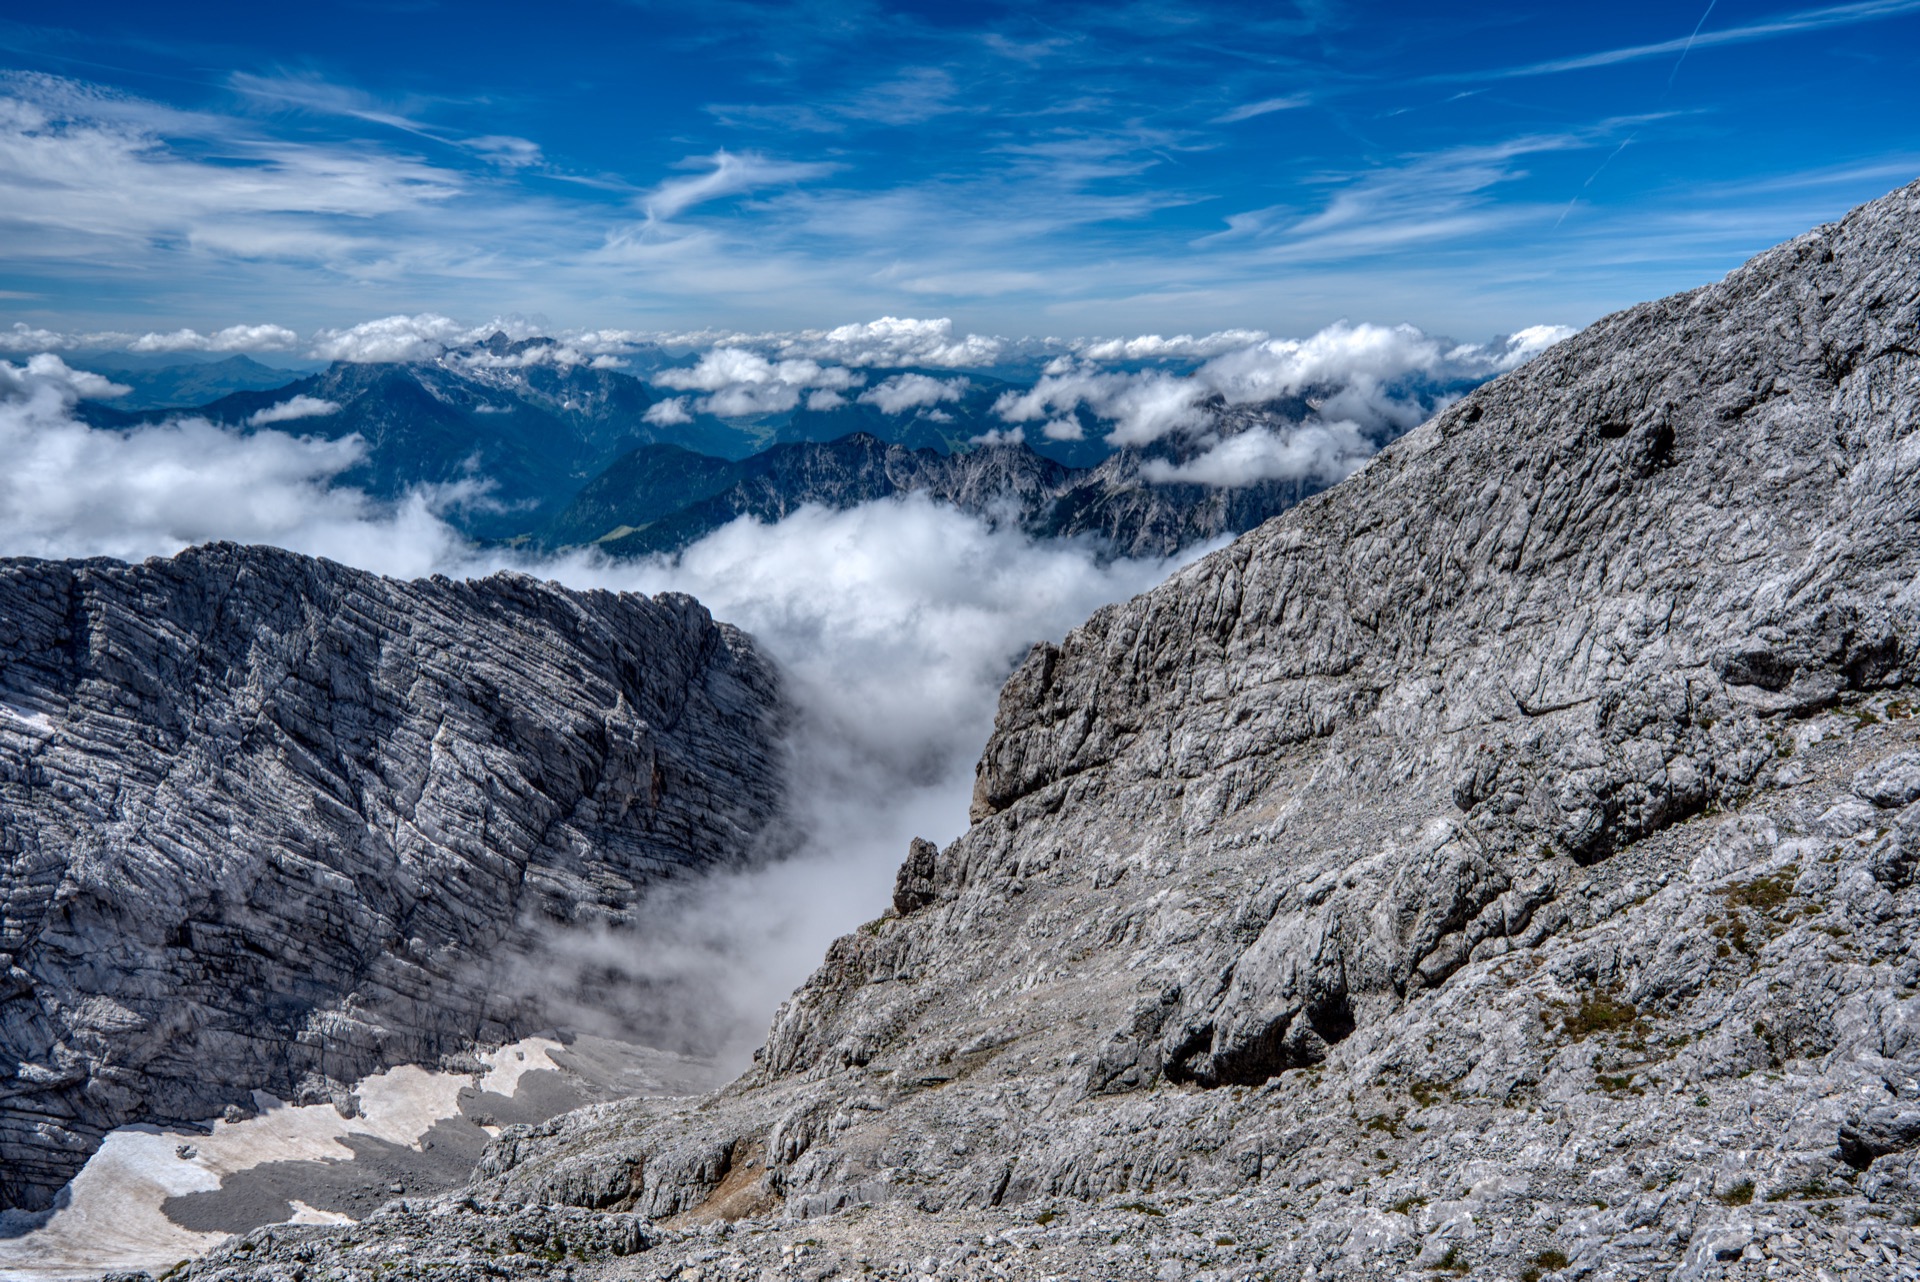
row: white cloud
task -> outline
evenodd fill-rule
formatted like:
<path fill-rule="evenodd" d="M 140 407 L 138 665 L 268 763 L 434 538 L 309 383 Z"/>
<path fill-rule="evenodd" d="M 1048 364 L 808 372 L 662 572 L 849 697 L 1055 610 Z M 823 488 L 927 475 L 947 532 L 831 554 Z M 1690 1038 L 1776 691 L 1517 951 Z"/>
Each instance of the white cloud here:
<path fill-rule="evenodd" d="M 679 389 L 715 391 L 737 383 L 763 383 L 781 381 L 771 361 L 758 353 L 741 348 L 723 347 L 705 352 L 693 367 L 662 370 L 655 375 L 653 380 L 657 385 Z"/>
<path fill-rule="evenodd" d="M 704 352 L 693 367 L 665 369 L 652 376 L 655 384 L 669 388 L 710 392 L 699 403 L 697 408 L 720 417 L 743 417 L 790 411 L 800 403 L 802 393 L 811 390 L 839 393 L 864 384 L 865 376 L 839 366 L 824 366 L 812 360 L 796 359 L 774 361 L 759 353 L 742 347 L 716 347 Z"/>
<path fill-rule="evenodd" d="M 8 330 L 0 331 L 0 351 L 23 352 L 122 350 L 141 353 L 282 351 L 297 346 L 299 338 L 292 330 L 276 325 L 235 325 L 205 335 L 187 327 L 167 333 L 152 332 L 140 335 L 119 331 L 63 332 L 16 323 Z"/>
<path fill-rule="evenodd" d="M 81 345 L 75 341 L 75 336 L 17 322 L 10 329 L 0 332 L 0 350 L 14 353 L 71 350 Z M 119 347 L 132 338 L 129 334 L 95 335 L 116 340 L 97 344 L 102 347 Z"/>
<path fill-rule="evenodd" d="M 1214 358 L 1198 370 L 1195 378 L 1233 403 L 1241 404 L 1269 400 L 1315 388 L 1343 388 L 1359 383 L 1370 387 L 1414 373 L 1433 373 L 1439 369 L 1445 352 L 1442 342 L 1411 326 L 1350 325 L 1341 322 L 1304 339 L 1274 339 Z"/>
<path fill-rule="evenodd" d="M 0 360 L 0 475 L 0 546 L 7 554 L 58 557 L 105 555 L 134 561 L 212 539 L 270 543 L 394 574 L 421 575 L 447 564 L 464 543 L 434 512 L 445 503 L 477 497 L 470 491 L 422 491 L 395 505 L 379 505 L 359 491 L 331 485 L 335 477 L 362 457 L 360 439 L 295 438 L 271 429 L 247 435 L 193 417 L 124 431 L 95 430 L 70 415 L 75 396 L 98 394 L 99 376 L 73 372 L 53 355 L 40 355 L 21 368 Z"/>
<path fill-rule="evenodd" d="M 541 149 L 536 143 L 524 138 L 502 135 L 487 135 L 465 139 L 463 145 L 504 168 L 519 168 L 540 163 L 543 158 Z"/>
<path fill-rule="evenodd" d="M 157 353 L 199 351 L 224 353 L 287 350 L 296 346 L 300 340 L 295 332 L 279 325 L 235 325 L 207 334 L 186 328 L 167 333 L 148 333 L 126 344 L 126 350 L 142 353 Z"/>
<path fill-rule="evenodd" d="M 0 360 L 0 406 L 12 400 L 29 404 L 56 404 L 65 408 L 78 399 L 104 399 L 127 395 L 131 389 L 90 371 L 72 369 L 57 355 L 43 353 L 31 357 L 22 368 Z"/>
<path fill-rule="evenodd" d="M 649 408 L 643 416 L 643 421 L 660 426 L 667 426 L 691 422 L 693 417 L 688 408 L 688 398 L 682 397 L 657 402 Z"/>
<path fill-rule="evenodd" d="M 781 382 L 759 384 L 743 383 L 723 388 L 700 400 L 697 405 L 702 411 L 723 418 L 748 417 L 789 412 L 800 403 L 801 387 Z"/>
<path fill-rule="evenodd" d="M 1218 124 L 1235 123 L 1279 111 L 1296 109 L 1308 105 L 1311 100 L 1306 94 L 1296 94 L 1248 103 L 1234 108 L 1214 118 L 1211 122 Z"/>
<path fill-rule="evenodd" d="M 773 161 L 754 153 L 732 153 L 722 149 L 706 157 L 690 158 L 680 163 L 683 168 L 711 167 L 697 176 L 665 180 L 640 199 L 649 222 L 667 221 L 695 205 L 761 187 L 793 183 L 832 171 L 830 165 Z"/>
<path fill-rule="evenodd" d="M 1082 424 L 1076 418 L 1064 417 L 1046 422 L 1042 427 L 1043 436 L 1050 440 L 1066 442 L 1071 441 L 1080 441 L 1086 438 Z"/>
<path fill-rule="evenodd" d="M 247 419 L 248 426 L 258 427 L 280 422 L 331 415 L 338 412 L 342 406 L 335 402 L 302 394 L 298 394 L 286 401 L 261 409 Z"/>
<path fill-rule="evenodd" d="M 771 526 L 742 518 L 671 560 L 619 567 L 584 559 L 532 568 L 571 585 L 692 593 L 720 617 L 744 626 L 780 664 L 800 713 L 789 755 L 801 850 L 786 863 L 660 888 L 641 905 L 626 933 L 560 941 L 537 976 L 536 993 L 571 987 L 598 1002 L 638 1000 L 648 1005 L 609 1013 L 628 1027 L 667 1027 L 719 1043 L 742 1068 L 775 1007 L 815 965 L 830 941 L 886 906 L 895 870 L 915 835 L 944 844 L 965 830 L 976 758 L 991 729 L 999 687 L 1033 641 L 1057 638 L 1101 605 L 1133 595 L 1163 578 L 1176 562 L 1097 561 L 1091 546 L 1069 541 L 1041 542 L 914 496 L 833 512 L 810 506 Z M 566 973 L 569 956 L 585 960 L 586 982 Z M 605 983 L 606 965 L 635 983 Z"/>
<path fill-rule="evenodd" d="M 735 386 L 781 384 L 799 388 L 819 387 L 842 390 L 864 384 L 865 376 L 837 366 L 823 366 L 811 360 L 783 360 L 775 362 L 756 352 L 737 347 L 717 347 L 703 354 L 693 367 L 662 370 L 652 380 L 660 385 L 683 390 L 717 391 Z"/>
<path fill-rule="evenodd" d="M 969 438 L 969 444 L 982 447 L 1012 446 L 1024 444 L 1025 440 L 1023 429 L 1018 426 L 1004 429 L 992 429 Z"/>
<path fill-rule="evenodd" d="M 563 331 L 559 336 L 569 345 L 581 351 L 598 355 L 623 355 L 659 342 L 661 336 L 632 330 L 604 328 L 600 329 Z"/>
<path fill-rule="evenodd" d="M 1697 25 L 1691 35 L 1659 42 L 1618 48 L 1491 71 L 1454 73 L 1440 78 L 1451 80 L 1479 80 L 1549 75 L 1677 54 L 1684 55 L 1692 49 L 1770 39 L 1809 31 L 1906 15 L 1920 9 L 1915 0 L 1854 0 L 1850 2 L 1762 17 L 1756 22 L 1704 32 Z"/>
<path fill-rule="evenodd" d="M 1197 337 L 1184 334 L 1166 338 L 1153 334 L 1124 339 L 1089 340 L 1076 345 L 1080 355 L 1086 359 L 1105 363 L 1176 358 L 1207 358 L 1265 341 L 1269 336 L 1264 330 L 1230 329 Z"/>
<path fill-rule="evenodd" d="M 409 157 L 353 146 L 290 141 L 262 136 L 249 121 L 183 111 L 54 76 L 16 73 L 0 77 L 0 188 L 9 194 L 0 211 L 0 228 L 14 260 L 94 261 L 160 253 L 289 261 L 338 269 L 391 253 L 392 247 L 364 231 L 371 220 L 424 214 L 464 193 L 464 177 Z"/>
<path fill-rule="evenodd" d="M 819 390 L 810 393 L 806 399 L 807 408 L 812 411 L 823 412 L 841 408 L 848 404 L 846 397 L 836 390 Z"/>
<path fill-rule="evenodd" d="M 452 346 L 483 339 L 490 330 L 470 329 L 445 316 L 427 313 L 413 316 L 395 315 L 365 322 L 345 329 L 322 329 L 313 336 L 312 355 L 318 359 L 363 363 L 430 360 Z"/>
<path fill-rule="evenodd" d="M 1198 457 L 1176 466 L 1161 459 L 1149 459 L 1140 467 L 1143 478 L 1155 483 L 1184 482 L 1231 488 L 1277 479 L 1315 480 L 1328 485 L 1343 479 L 1373 455 L 1380 446 L 1353 422 L 1344 420 L 1332 422 L 1311 422 L 1289 427 L 1257 427 L 1226 438 Z"/>
<path fill-rule="evenodd" d="M 1489 344 L 1449 344 L 1410 326 L 1347 325 L 1343 322 L 1303 340 L 1271 340 L 1217 357 L 1196 371 L 1194 379 L 1234 406 L 1311 393 L 1312 414 L 1305 422 L 1259 426 L 1210 444 L 1206 452 L 1179 465 L 1152 459 L 1142 466 L 1142 476 L 1154 482 L 1191 482 L 1230 488 L 1275 479 L 1305 479 L 1330 484 L 1346 477 L 1389 440 L 1421 422 L 1451 397 L 1429 389 L 1394 390 L 1413 375 L 1438 383 L 1485 378 L 1514 368 L 1575 332 L 1564 326 L 1532 326 Z"/>
<path fill-rule="evenodd" d="M 1042 431 L 1058 440 L 1079 407 L 1113 424 L 1108 437 L 1116 445 L 1144 445 L 1176 431 L 1201 438 L 1213 427 L 1215 415 L 1205 407 L 1212 398 L 1232 407 L 1312 394 L 1315 418 L 1322 423 L 1353 422 L 1375 436 L 1399 434 L 1426 418 L 1438 405 L 1426 384 L 1486 378 L 1512 368 L 1574 331 L 1558 326 L 1534 326 L 1488 345 L 1454 344 L 1407 325 L 1387 326 L 1341 322 L 1304 339 L 1271 339 L 1252 331 L 1227 331 L 1197 339 L 1187 336 L 1102 340 L 1085 346 L 1082 361 L 1056 357 L 1029 389 L 1002 394 L 993 409 L 1005 422 L 1048 422 Z M 1156 368 L 1135 372 L 1102 370 L 1097 362 L 1197 355 L 1216 352 L 1188 377 Z M 1246 443 L 1231 458 L 1250 467 L 1255 443 Z M 1263 457 L 1280 458 L 1290 447 L 1270 443 Z M 1201 473 L 1189 471 L 1181 479 L 1201 479 Z"/>
<path fill-rule="evenodd" d="M 295 346 L 299 340 L 295 332 L 278 325 L 235 325 L 206 335 L 188 327 L 167 333 L 151 332 L 139 335 L 121 331 L 64 332 L 15 323 L 8 331 L 0 331 L 0 351 L 25 352 L 39 351 L 120 350 L 142 353 L 282 351 Z"/>
<path fill-rule="evenodd" d="M 498 354 L 482 349 L 448 354 L 449 362 L 464 370 L 508 370 L 547 366 L 566 369 L 582 366 L 601 368 L 615 368 L 620 363 L 609 356 L 596 356 L 569 343 L 560 342 L 534 345 L 513 353 Z"/>
<path fill-rule="evenodd" d="M 1482 364 L 1491 371 L 1502 372 L 1515 368 L 1579 331 L 1571 327 L 1558 325 L 1536 325 L 1527 327 L 1487 345 L 1463 345 L 1448 352 L 1448 358 L 1467 366 Z"/>
<path fill-rule="evenodd" d="M 946 401 L 957 401 L 971 385 L 969 380 L 961 378 L 943 380 L 915 373 L 904 373 L 889 378 L 862 393 L 859 402 L 874 405 L 888 415 L 899 415 L 915 408 L 934 406 Z"/>
<path fill-rule="evenodd" d="M 1323 394 L 1318 407 L 1322 418 L 1351 417 L 1371 430 L 1389 427 L 1404 431 L 1425 418 L 1435 407 L 1429 398 L 1395 393 L 1392 386 L 1413 377 L 1462 381 L 1482 379 L 1511 370 L 1576 331 L 1563 326 L 1533 326 L 1489 345 L 1453 344 L 1408 325 L 1388 326 L 1340 323 L 1329 327 L 1304 340 L 1276 339 L 1221 356 L 1204 364 L 1194 376 L 1232 404 L 1248 404 L 1315 391 Z"/>
<path fill-rule="evenodd" d="M 1199 381 L 1156 371 L 1135 374 L 1104 372 L 1090 365 L 1044 376 L 1025 392 L 1007 391 L 995 402 L 994 411 L 1005 421 L 1017 423 L 1065 418 L 1083 404 L 1098 417 L 1114 422 L 1109 438 L 1117 445 L 1142 445 L 1176 430 L 1200 431 L 1212 420 L 1199 406 L 1210 390 Z"/>
<path fill-rule="evenodd" d="M 845 325 L 827 331 L 803 331 L 791 335 L 769 336 L 778 350 L 786 354 L 810 357 L 856 367 L 924 366 L 942 368 L 970 368 L 994 365 L 1010 347 L 1006 339 L 972 334 L 956 338 L 950 318 L 915 319 L 884 316 L 872 321 Z"/>

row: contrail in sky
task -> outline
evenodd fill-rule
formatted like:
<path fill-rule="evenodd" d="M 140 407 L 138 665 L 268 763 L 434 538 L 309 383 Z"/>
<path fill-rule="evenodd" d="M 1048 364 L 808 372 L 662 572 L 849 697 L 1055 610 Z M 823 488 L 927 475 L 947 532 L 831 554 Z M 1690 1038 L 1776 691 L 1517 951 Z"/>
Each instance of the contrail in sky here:
<path fill-rule="evenodd" d="M 1637 137 L 1637 133 L 1624 139 L 1614 151 L 1607 156 L 1583 184 L 1581 191 L 1586 190 L 1613 159 L 1626 149 Z M 1559 227 L 1577 203 L 1579 197 L 1577 193 L 1554 224 L 1554 230 Z"/>
<path fill-rule="evenodd" d="M 1704 24 L 1712 12 L 1717 0 L 1709 0 L 1707 7 L 1687 41 L 1670 74 L 1668 88 L 1671 88 L 1678 71 Z"/>

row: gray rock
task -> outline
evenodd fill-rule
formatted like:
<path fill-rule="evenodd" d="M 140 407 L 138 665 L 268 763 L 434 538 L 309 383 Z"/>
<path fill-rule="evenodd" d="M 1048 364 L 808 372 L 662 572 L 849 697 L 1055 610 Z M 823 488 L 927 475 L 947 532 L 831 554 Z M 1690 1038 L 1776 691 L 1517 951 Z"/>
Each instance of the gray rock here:
<path fill-rule="evenodd" d="M 1838 1136 L 1842 1156 L 1855 1168 L 1865 1169 L 1882 1156 L 1920 1145 L 1920 1102 L 1903 1105 L 1886 1105 L 1864 1110 L 1841 1125 Z"/>
<path fill-rule="evenodd" d="M 893 908 L 897 914 L 904 916 L 927 906 L 935 900 L 935 876 L 939 849 L 931 842 L 916 838 L 911 842 L 908 856 L 898 871 L 892 899 Z"/>
<path fill-rule="evenodd" d="M 662 1222 L 650 1275 L 784 1276 L 802 1237 L 826 1271 L 898 1270 L 934 1254 L 943 1276 L 1398 1276 L 1426 1263 L 1511 1276 L 1523 1265 L 1599 1278 L 1764 1276 L 1766 1245 L 1793 1238 L 1797 1275 L 1915 1276 L 1916 1173 L 1910 1150 L 1884 1152 L 1861 1174 L 1841 1160 L 1835 1137 L 1920 1099 L 1920 973 L 1910 824 L 1841 807 L 1865 767 L 1920 748 L 1920 448 L 1920 183 L 1763 255 L 1718 284 L 1612 316 L 1448 409 L 1349 479 L 1027 658 L 1005 687 L 966 835 L 902 874 L 916 907 L 842 939 L 776 1018 L 756 1069 L 700 1105 L 612 1104 L 499 1138 L 477 1172 L 476 1191 L 507 1204 L 585 1203 Z M 195 1277 L 268 1278 L 272 1266 L 236 1250 L 196 1265 Z M 307 1260 L 358 1268 L 373 1248 L 315 1232 Z M 456 1207 L 435 1225 L 383 1239 L 383 1251 L 470 1230 Z M 750 1216 L 722 1251 L 702 1221 Z"/>
<path fill-rule="evenodd" d="M 542 924 L 613 923 L 652 880 L 757 857 L 780 798 L 778 683 L 746 638 L 686 597 L 575 593 L 519 576 L 403 583 L 270 549 L 214 545 L 135 567 L 111 562 L 0 561 L 0 1104 L 0 1206 L 44 1207 L 110 1128 L 132 1121 L 195 1121 L 250 1107 L 253 1089 L 358 1109 L 347 1085 L 369 1072 L 540 1028 L 540 1011 L 505 965 Z"/>
<path fill-rule="evenodd" d="M 1920 753 L 1906 751 L 1874 764 L 1855 776 L 1852 787 L 1855 794 L 1883 809 L 1898 809 L 1920 799 Z"/>

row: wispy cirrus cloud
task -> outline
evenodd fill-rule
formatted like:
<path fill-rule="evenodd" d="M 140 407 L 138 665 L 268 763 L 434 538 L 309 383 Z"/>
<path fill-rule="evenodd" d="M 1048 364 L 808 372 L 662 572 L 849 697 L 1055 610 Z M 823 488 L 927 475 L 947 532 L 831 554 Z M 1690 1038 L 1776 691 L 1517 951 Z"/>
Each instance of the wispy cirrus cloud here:
<path fill-rule="evenodd" d="M 589 40 L 463 32 L 460 42 L 426 40 L 427 14 L 339 20 L 302 34 L 301 55 L 196 12 L 4 41 L 41 83 L 0 82 L 0 256 L 10 271 L 0 322 L 65 332 L 207 330 L 207 316 L 272 316 L 308 334 L 374 314 L 548 314 L 558 327 L 789 329 L 935 309 L 973 332 L 1303 330 L 1356 312 L 1484 333 L 1550 313 L 1573 320 L 1718 275 L 1745 255 L 1885 189 L 1867 174 L 1910 149 L 1896 128 L 1917 101 L 1892 67 L 1920 0 L 1866 0 L 1728 19 L 1729 7 L 1592 22 L 1495 5 L 1466 17 L 1409 14 L 1391 42 L 1338 8 L 1253 14 L 1210 1 L 939 12 L 852 0 L 786 5 L 733 0 L 713 6 L 606 5 Z M 1704 15 L 1666 116 L 1624 137 Z M 1821 166 L 1857 176 L 1800 193 L 1762 185 Z M 1493 64 L 1473 85 L 1432 86 L 1434 68 Z M 1784 83 L 1823 103 L 1822 121 L 1785 107 Z M 1628 34 L 1592 53 L 1593 29 Z"/>
<path fill-rule="evenodd" d="M 1429 78 L 1444 81 L 1521 78 L 1554 75 L 1685 54 L 1693 50 L 1755 42 L 1920 13 L 1920 0 L 1862 0 L 1862 2 L 1801 10 L 1717 30 L 1696 30 L 1690 35 L 1484 71 L 1448 73 Z"/>
<path fill-rule="evenodd" d="M 897 127 L 916 125 L 940 116 L 969 109 L 951 72 L 937 67 L 908 67 L 839 98 L 789 102 L 728 104 L 708 104 L 704 109 L 716 119 L 730 125 L 821 133 L 837 133 L 864 126 Z"/>
<path fill-rule="evenodd" d="M 331 81 L 312 72 L 280 72 L 265 75 L 252 72 L 233 72 L 228 78 L 228 86 L 240 96 L 271 106 L 321 114 L 347 117 L 439 141 L 442 133 L 416 117 L 409 105 L 388 103 L 363 90 Z"/>
<path fill-rule="evenodd" d="M 0 226 L 11 258 L 85 258 L 110 246 L 151 246 L 156 240 L 189 249 L 200 246 L 268 257 L 286 256 L 325 261 L 351 254 L 365 236 L 343 233 L 331 224 L 423 211 L 459 196 L 468 185 L 460 174 L 416 159 L 333 145 L 291 143 L 259 134 L 233 119 L 177 110 L 46 75 L 0 77 L 0 184 L 9 194 L 0 205 Z"/>
<path fill-rule="evenodd" d="M 697 205 L 753 190 L 795 183 L 831 172 L 831 164 L 777 161 L 754 152 L 734 153 L 722 149 L 709 156 L 686 158 L 677 167 L 689 169 L 708 167 L 705 173 L 663 181 L 639 199 L 649 221 L 666 221 Z"/>
<path fill-rule="evenodd" d="M 1277 112 L 1298 109 L 1311 103 L 1311 98 L 1305 94 L 1293 94 L 1242 104 L 1212 118 L 1211 123 L 1220 124 L 1236 123 Z"/>

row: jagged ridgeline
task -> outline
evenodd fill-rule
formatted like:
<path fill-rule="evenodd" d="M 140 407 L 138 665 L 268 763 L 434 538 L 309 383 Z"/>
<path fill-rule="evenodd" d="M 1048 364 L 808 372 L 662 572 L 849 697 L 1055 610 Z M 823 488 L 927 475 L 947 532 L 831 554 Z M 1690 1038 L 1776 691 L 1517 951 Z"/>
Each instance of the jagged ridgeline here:
<path fill-rule="evenodd" d="M 1018 444 L 950 453 L 887 442 L 866 432 L 833 440 L 784 443 L 737 461 L 704 456 L 672 445 L 646 445 L 632 451 L 589 482 L 541 536 L 548 548 L 590 545 L 618 558 L 679 551 L 741 516 L 774 522 L 808 503 L 839 509 L 914 493 L 997 522 L 1003 520 L 1037 538 L 1092 537 L 1106 554 L 1160 558 L 1224 534 L 1243 532 L 1326 485 L 1321 477 L 1270 479 L 1232 488 L 1145 480 L 1141 469 L 1149 460 L 1182 461 L 1203 451 L 1190 440 L 1159 441 L 1147 449 L 1123 448 L 1093 467 L 1070 467 Z M 1213 406 L 1219 429 L 1229 433 L 1263 421 L 1262 411 Z"/>
<path fill-rule="evenodd" d="M 1166 1261 L 1227 1276 L 1373 1277 L 1431 1270 L 1702 1278 L 1771 1258 L 1905 1276 L 1920 1193 L 1920 954 L 1920 260 L 1920 184 L 1764 254 L 1718 284 L 1614 315 L 1452 406 L 1343 483 L 1030 656 L 1008 684 L 979 769 L 973 828 L 944 850 L 915 845 L 889 916 L 843 939 L 775 1021 L 756 1069 L 696 1109 L 634 1101 L 502 1133 L 465 1198 L 402 1208 L 354 1229 L 272 1228 L 195 1267 L 196 1276 L 265 1278 L 292 1259 L 365 1268 L 405 1250 L 414 1276 L 440 1276 L 562 1236 L 586 1262 L 652 1242 L 645 1276 L 744 1276 L 788 1264 L 815 1277 L 940 1255 L 942 1276 L 1166 1277 Z M 771 1211 L 810 1218 L 720 1240 L 681 1227 Z"/>
<path fill-rule="evenodd" d="M 749 640 L 688 597 L 572 592 L 511 573 L 473 582 L 393 580 L 272 549 L 212 545 L 143 564 L 0 560 L 0 1206 L 44 1207 L 112 1127 L 139 1120 L 201 1121 L 263 1089 L 290 1099 L 326 1098 L 370 1072 L 520 1035 L 537 1019 L 495 969 L 530 928 L 616 918 L 657 878 L 760 858 L 779 799 L 780 689 Z"/>

